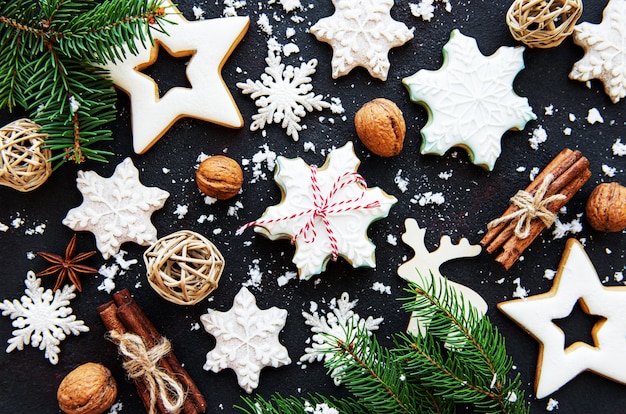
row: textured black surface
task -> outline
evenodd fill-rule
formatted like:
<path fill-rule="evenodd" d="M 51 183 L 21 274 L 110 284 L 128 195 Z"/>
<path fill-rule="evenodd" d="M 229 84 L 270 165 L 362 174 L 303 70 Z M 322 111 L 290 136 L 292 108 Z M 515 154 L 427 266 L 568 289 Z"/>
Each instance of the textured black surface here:
<path fill-rule="evenodd" d="M 359 314 L 386 317 L 377 335 L 387 345 L 391 334 L 405 329 L 407 318 L 396 298 L 404 295 L 405 282 L 396 275 L 396 268 L 414 253 L 400 241 L 406 217 L 413 217 L 427 230 L 426 243 L 433 250 L 442 234 L 449 234 L 456 243 L 462 236 L 477 244 L 488 221 L 501 215 L 515 191 L 526 188 L 531 167 L 543 168 L 564 147 L 581 150 L 591 163 L 593 177 L 573 199 L 560 220 L 569 222 L 582 212 L 588 196 L 597 183 L 614 180 L 624 182 L 625 159 L 613 155 L 611 145 L 624 134 L 624 102 L 612 104 L 597 81 L 589 88 L 566 77 L 572 66 L 584 53 L 569 38 L 557 49 L 525 51 L 526 68 L 515 78 L 515 91 L 528 99 L 538 117 L 524 131 L 506 133 L 502 140 L 502 154 L 491 174 L 469 163 L 464 150 L 451 151 L 444 157 L 419 155 L 420 131 L 428 118 L 425 109 L 410 102 L 400 80 L 422 68 L 438 69 L 442 61 L 441 49 L 453 28 L 476 38 L 483 54 L 491 54 L 501 45 L 514 46 L 503 18 L 510 3 L 497 0 L 453 0 L 451 14 L 439 7 L 431 23 L 411 16 L 407 1 L 397 1 L 391 15 L 415 29 L 415 39 L 390 52 L 391 70 L 387 82 L 376 81 L 360 68 L 337 80 L 330 79 L 331 48 L 306 32 L 319 18 L 332 14 L 331 1 L 301 1 L 315 6 L 298 13 L 305 21 L 296 25 L 278 4 L 252 1 L 238 13 L 251 16 L 251 29 L 223 68 L 223 76 L 247 124 L 242 130 L 232 130 L 192 119 L 179 120 L 151 150 L 140 156 L 132 153 L 128 98 L 120 92 L 118 120 L 111 126 L 116 140 L 104 145 L 115 153 L 109 164 L 65 165 L 42 188 L 26 195 L 0 187 L 0 222 L 8 224 L 18 216 L 24 219 L 24 226 L 0 233 L 0 299 L 20 298 L 27 270 L 41 271 L 47 264 L 40 258 L 29 260 L 26 252 L 49 251 L 61 253 L 73 232 L 60 223 L 69 209 L 79 205 L 82 199 L 74 183 L 77 169 L 93 170 L 107 178 L 125 157 L 132 156 L 144 185 L 160 187 L 172 193 L 164 208 L 152 216 L 160 237 L 184 228 L 206 234 L 222 251 L 228 265 L 210 303 L 205 301 L 193 307 L 181 307 L 165 301 L 149 288 L 141 255 L 144 248 L 129 243 L 123 246 L 128 258 L 140 260 L 126 275 L 116 277 L 117 290 L 128 287 L 161 333 L 172 340 L 175 351 L 207 398 L 210 412 L 231 412 L 244 393 L 238 386 L 233 372 L 210 373 L 202 370 L 206 354 L 216 342 L 205 330 L 190 330 L 208 307 L 227 311 L 255 259 L 263 275 L 261 288 L 251 288 L 261 308 L 276 306 L 289 309 L 288 321 L 280 336 L 294 362 L 286 367 L 262 370 L 258 393 L 267 396 L 276 390 L 286 395 L 313 392 L 342 395 L 346 392 L 334 386 L 320 363 L 310 364 L 305 369 L 295 363 L 303 353 L 310 333 L 300 313 L 313 301 L 321 305 L 345 291 L 359 301 L 356 310 Z M 206 206 L 193 181 L 198 154 L 225 154 L 237 160 L 249 159 L 266 143 L 275 153 L 289 157 L 302 156 L 307 163 L 323 164 L 322 151 L 349 141 L 353 141 L 362 164 L 359 170 L 370 186 L 379 186 L 399 199 L 388 218 L 372 224 L 368 234 L 377 246 L 377 269 L 353 269 L 343 261 L 329 264 L 326 272 L 310 281 L 293 281 L 279 288 L 275 278 L 295 268 L 291 261 L 294 249 L 287 241 L 273 242 L 249 231 L 241 237 L 233 234 L 239 226 L 260 216 L 266 207 L 280 201 L 280 192 L 271 178 L 251 185 L 251 167 L 245 167 L 243 192 L 233 200 Z M 72 303 L 75 314 L 91 328 L 91 332 L 62 341 L 59 365 L 51 366 L 40 351 L 30 348 L 9 354 L 0 351 L 0 413 L 57 413 L 55 393 L 63 376 L 80 363 L 98 361 L 111 368 L 119 384 L 124 413 L 143 412 L 132 384 L 125 379 L 115 347 L 104 339 L 104 329 L 94 308 L 110 299 L 110 295 L 96 289 L 103 277 L 82 277 L 84 290 Z M 267 135 L 248 131 L 252 115 L 257 112 L 252 100 L 237 89 L 235 83 L 259 78 L 265 66 L 267 36 L 255 24 L 261 11 L 269 16 L 279 43 L 287 43 L 285 28 L 294 26 L 300 53 L 283 59 L 290 65 L 317 58 L 320 64 L 313 78 L 314 90 L 327 98 L 340 97 L 345 110 L 346 121 L 327 111 L 306 115 L 300 142 L 294 142 L 276 125 L 266 128 Z M 488 254 L 444 264 L 441 272 L 481 293 L 489 303 L 489 315 L 508 340 L 508 348 L 525 385 L 533 412 L 545 412 L 546 400 L 535 400 L 532 392 L 539 344 L 496 310 L 496 303 L 511 298 L 517 277 L 532 295 L 547 291 L 553 283 L 543 278 L 544 269 L 557 269 L 566 238 L 554 240 L 548 230 L 537 239 L 510 271 L 504 272 Z M 408 130 L 404 150 L 399 156 L 387 160 L 370 154 L 356 138 L 352 122 L 355 111 L 365 102 L 380 96 L 394 100 L 405 114 Z M 554 394 L 561 413 L 626 412 L 626 387 L 586 372 Z M 575 236 L 585 239 L 587 251 L 606 285 L 614 285 L 613 273 L 625 269 L 623 233 L 605 234 L 593 230 L 582 218 L 583 231 Z M 179 2 L 186 19 L 193 20 L 192 5 L 202 6 L 208 19 L 222 15 L 222 2 Z M 409 201 L 417 194 L 429 191 L 444 193 L 446 204 L 420 206 Z M 605 0 L 587 1 L 581 21 L 600 22 Z M 529 133 L 540 124 L 546 129 L 549 139 L 535 152 L 528 145 Z M 78 250 L 95 250 L 94 236 L 85 232 L 78 235 Z M 151 70 L 156 79 L 168 79 L 173 66 L 161 62 Z M 590 125 L 584 119 L 591 107 L 599 108 L 605 123 Z M 0 317 L 0 343 L 11 338 L 11 321 Z M 408 192 L 402 193 L 393 181 L 397 171 L 410 180 Z M 392 295 L 381 294 L 370 289 L 375 281 L 391 286 Z M 45 234 L 25 235 L 25 230 L 45 222 Z M 619 169 L 613 180 L 601 172 L 603 163 Z M 174 213 L 178 204 L 189 206 L 189 213 L 179 220 Z M 217 220 L 201 224 L 196 221 L 201 214 L 213 214 Z M 0 112 L 2 125 L 21 115 Z M 303 141 L 315 144 L 317 153 L 303 152 Z M 226 212 L 238 201 L 244 205 L 233 217 Z M 98 255 L 88 263 L 98 267 L 106 262 Z M 398 237 L 398 246 L 387 244 L 387 234 Z M 552 104 L 556 113 L 544 116 L 544 108 Z M 453 172 L 448 181 L 437 177 L 442 172 Z M 567 332 L 568 336 L 586 337 L 584 332 Z M 572 129 L 571 137 L 561 133 L 566 126 Z M 569 122 L 568 114 L 576 114 L 577 121 Z M 54 281 L 46 280 L 43 285 L 51 288 Z M 275 12 L 281 22 L 271 19 Z"/>

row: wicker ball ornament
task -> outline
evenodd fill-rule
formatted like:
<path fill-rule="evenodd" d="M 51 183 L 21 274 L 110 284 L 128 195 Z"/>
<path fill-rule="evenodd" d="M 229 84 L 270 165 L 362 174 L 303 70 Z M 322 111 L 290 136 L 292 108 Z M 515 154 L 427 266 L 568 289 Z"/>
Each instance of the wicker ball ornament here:
<path fill-rule="evenodd" d="M 144 256 L 149 283 L 156 292 L 165 299 L 178 305 L 194 305 L 205 298 L 218 287 L 218 283 L 224 268 L 225 263 L 222 255 L 213 243 L 200 234 L 186 230 L 182 230 L 162 238 L 145 251 Z"/>
<path fill-rule="evenodd" d="M 26 118 L 11 122 L 0 129 L 0 185 L 7 186 L 22 192 L 28 192 L 34 190 L 44 184 L 52 173 L 52 167 L 49 161 L 52 151 L 48 148 L 41 148 L 47 135 L 40 133 L 40 126 Z"/>
<path fill-rule="evenodd" d="M 577 22 L 581 15 L 583 10 L 582 0 L 515 0 L 507 12 L 506 21 L 513 38 L 532 48 L 549 48 L 558 46 L 564 39 L 571 35 Z"/>

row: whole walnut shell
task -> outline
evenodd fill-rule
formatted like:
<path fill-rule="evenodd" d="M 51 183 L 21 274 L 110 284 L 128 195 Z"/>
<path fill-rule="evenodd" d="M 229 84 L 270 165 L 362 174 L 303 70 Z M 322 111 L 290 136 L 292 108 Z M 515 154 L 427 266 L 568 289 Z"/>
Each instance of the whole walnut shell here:
<path fill-rule="evenodd" d="M 209 196 L 221 200 L 225 200 L 236 196 L 239 192 L 243 183 L 243 173 L 241 168 L 236 161 L 228 157 L 220 155 L 216 155 L 208 158 L 201 162 L 196 173 L 196 183 L 201 192 Z"/>
<path fill-rule="evenodd" d="M 117 396 L 117 385 L 108 368 L 100 364 L 90 362 L 79 366 L 65 376 L 59 386 L 57 393 L 57 398 L 60 409 L 67 414 L 100 414 L 108 410 L 114 402 Z"/>
<path fill-rule="evenodd" d="M 592 192 L 586 204 L 586 214 L 587 220 L 594 229 L 605 232 L 622 232 L 626 227 L 626 187 L 622 186 L 616 182 L 604 183 L 597 186 Z"/>
<path fill-rule="evenodd" d="M 372 152 L 377 155 L 384 157 L 391 157 L 399 154 L 403 147 L 406 130 L 406 125 L 402 112 L 394 102 L 384 98 L 378 98 L 367 103 L 360 108 L 355 115 L 354 121 L 357 134 L 364 145 Z"/>

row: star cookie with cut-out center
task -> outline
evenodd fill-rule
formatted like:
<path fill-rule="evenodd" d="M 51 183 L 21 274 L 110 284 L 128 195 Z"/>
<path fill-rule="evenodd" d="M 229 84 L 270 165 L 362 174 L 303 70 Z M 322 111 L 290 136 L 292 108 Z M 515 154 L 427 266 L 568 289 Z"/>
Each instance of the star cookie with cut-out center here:
<path fill-rule="evenodd" d="M 543 398 L 553 393 L 584 371 L 590 371 L 615 381 L 626 384 L 626 292 L 626 286 L 607 287 L 603 286 L 593 265 L 584 250 L 583 246 L 575 239 L 569 239 L 552 288 L 549 292 L 521 299 L 499 303 L 498 308 L 536 339 L 540 344 L 535 387 L 537 398 Z M 601 318 L 591 330 L 594 346 L 578 341 L 566 348 L 564 333 L 554 321 L 567 317 L 578 302 L 586 314 Z"/>
<path fill-rule="evenodd" d="M 372 77 L 386 81 L 390 65 L 388 54 L 391 48 L 401 46 L 414 37 L 413 33 L 405 24 L 395 20 L 391 17 L 390 12 L 394 4 L 394 0 L 362 0 L 356 3 L 352 0 L 333 0 L 335 11 L 332 16 L 323 18 L 311 27 L 310 31 L 318 40 L 330 44 L 333 49 L 332 65 L 332 77 L 336 79 L 347 74 L 353 69 L 358 66 L 366 68 Z"/>
<path fill-rule="evenodd" d="M 443 155 L 452 147 L 457 146 L 467 150 L 472 162 L 489 170 L 493 169 L 496 161 L 501 152 L 501 137 L 509 129 L 522 130 L 528 121 L 537 119 L 526 99 L 515 94 L 512 84 L 518 72 L 524 68 L 523 55 L 524 47 L 500 47 L 492 56 L 484 56 L 479 50 L 475 39 L 463 35 L 457 30 L 453 30 L 449 41 L 443 48 L 444 62 L 440 70 L 432 71 L 423 69 L 403 80 L 412 101 L 424 105 L 429 113 L 429 120 L 421 131 L 422 137 L 421 153 Z"/>
<path fill-rule="evenodd" d="M 167 19 L 175 24 L 165 25 L 166 34 L 153 29 L 152 35 L 154 40 L 153 46 L 147 40 L 143 46 L 139 39 L 136 44 L 138 52 L 135 56 L 126 50 L 126 57 L 120 61 L 106 65 L 114 84 L 130 96 L 133 143 L 134 151 L 139 154 L 144 153 L 161 138 L 177 120 L 186 117 L 195 118 L 233 128 L 242 128 L 243 119 L 221 75 L 221 69 L 236 46 L 245 34 L 249 25 L 249 17 L 238 17 L 220 18 L 196 21 L 186 21 L 168 0 L 161 2 L 169 13 Z M 158 84 L 151 78 L 140 71 L 157 61 L 160 46 L 166 49 L 169 54 L 175 57 L 192 56 L 185 71 L 191 88 L 175 87 L 159 98 Z"/>

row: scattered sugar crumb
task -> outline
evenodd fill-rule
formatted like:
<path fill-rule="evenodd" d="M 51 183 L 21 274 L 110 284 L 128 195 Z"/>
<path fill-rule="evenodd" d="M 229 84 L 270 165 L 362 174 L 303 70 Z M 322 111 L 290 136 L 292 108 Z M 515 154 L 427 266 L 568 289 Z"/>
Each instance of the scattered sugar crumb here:
<path fill-rule="evenodd" d="M 434 3 L 436 0 L 420 0 L 420 3 L 409 3 L 409 7 L 411 12 L 413 16 L 421 18 L 426 21 L 430 21 L 434 16 L 434 10 L 435 8 Z M 445 9 L 447 12 L 451 12 L 451 5 L 449 1 L 450 0 L 437 0 L 442 2 L 445 3 Z"/>
<path fill-rule="evenodd" d="M 214 235 L 218 235 L 222 233 L 224 231 L 220 228 L 217 228 L 212 231 L 212 232 Z"/>
<path fill-rule="evenodd" d="M 605 164 L 603 164 L 602 167 L 601 167 L 604 174 L 609 177 L 613 177 L 616 175 L 617 171 L 617 169 L 613 167 L 611 167 Z"/>
<path fill-rule="evenodd" d="M 551 269 L 546 269 L 545 268 L 543 277 L 548 280 L 553 280 L 556 274 L 556 271 Z"/>
<path fill-rule="evenodd" d="M 295 28 L 289 27 L 285 30 L 285 37 L 289 39 L 295 36 L 296 34 Z"/>
<path fill-rule="evenodd" d="M 170 170 L 171 169 L 167 168 L 163 167 L 162 170 L 163 174 L 169 174 Z"/>
<path fill-rule="evenodd" d="M 199 323 L 195 322 L 193 322 L 190 327 L 190 331 L 195 331 L 200 330 L 200 326 Z"/>
<path fill-rule="evenodd" d="M 594 108 L 589 109 L 586 119 L 589 124 L 602 123 L 604 122 L 604 120 L 600 113 L 598 109 L 594 107 Z"/>
<path fill-rule="evenodd" d="M 294 43 L 289 43 L 283 46 L 283 55 L 287 57 L 293 54 L 299 53 L 300 51 L 299 47 Z"/>
<path fill-rule="evenodd" d="M 196 20 L 204 20 L 204 16 L 205 12 L 201 7 L 194 5 L 192 8 L 193 13 Z"/>
<path fill-rule="evenodd" d="M 533 167 L 530 172 L 529 174 L 529 178 L 532 182 L 534 180 L 539 173 L 540 171 L 539 167 Z"/>
<path fill-rule="evenodd" d="M 418 194 L 409 201 L 415 204 L 419 204 L 420 206 L 424 206 L 429 204 L 433 204 L 440 205 L 445 203 L 445 198 L 441 192 L 427 192 L 422 194 Z"/>
<path fill-rule="evenodd" d="M 25 230 L 24 234 L 27 235 L 31 235 L 38 234 L 40 235 L 44 234 L 46 228 L 46 224 L 42 223 L 37 225 L 33 228 L 29 228 Z"/>
<path fill-rule="evenodd" d="M 532 131 L 532 136 L 528 140 L 531 148 L 534 150 L 538 150 L 540 144 L 546 142 L 548 137 L 547 138 L 547 133 L 543 126 L 539 125 L 537 128 Z"/>
<path fill-rule="evenodd" d="M 275 152 L 270 150 L 267 144 L 265 144 L 258 148 L 262 149 L 252 156 L 252 171 L 253 177 L 250 181 L 250 183 L 255 183 L 261 180 L 267 180 L 267 175 L 265 171 L 263 171 L 263 163 L 265 163 L 269 171 L 273 171 L 275 167 L 276 156 Z M 244 159 L 242 162 L 242 166 L 246 166 L 250 164 L 250 160 Z"/>
<path fill-rule="evenodd" d="M 229 206 L 229 208 L 227 212 L 227 215 L 233 217 L 238 217 L 238 216 L 237 212 L 244 207 L 243 203 L 239 201 L 236 201 L 233 206 Z"/>
<path fill-rule="evenodd" d="M 297 272 L 291 271 L 287 271 L 285 274 L 278 277 L 277 280 L 279 287 L 282 287 L 286 285 L 289 281 L 297 278 Z"/>
<path fill-rule="evenodd" d="M 254 287 L 259 288 L 261 283 L 263 274 L 260 269 L 259 265 L 260 261 L 259 259 L 253 259 L 252 264 L 248 266 L 248 273 L 249 280 L 242 282 L 242 286 L 246 287 L 250 287 L 250 286 Z"/>
<path fill-rule="evenodd" d="M 26 221 L 22 218 L 18 216 L 11 221 L 11 226 L 16 229 L 21 227 L 24 223 Z"/>
<path fill-rule="evenodd" d="M 32 260 L 36 258 L 37 256 L 37 254 L 36 253 L 32 251 L 28 251 L 26 254 L 26 258 L 29 260 Z"/>
<path fill-rule="evenodd" d="M 552 398 L 549 398 L 549 399 L 546 406 L 546 411 L 552 411 L 559 408 L 559 402 L 556 400 Z"/>
<path fill-rule="evenodd" d="M 245 6 L 247 1 L 243 0 L 224 0 L 224 5 L 225 7 L 222 14 L 226 17 L 232 17 L 237 16 L 237 9 L 239 9 Z"/>
<path fill-rule="evenodd" d="M 107 414 L 118 414 L 122 411 L 123 407 L 123 403 L 122 402 L 118 402 L 114 404 L 109 408 L 109 413 Z"/>
<path fill-rule="evenodd" d="M 624 278 L 624 275 L 622 271 L 615 271 L 613 277 L 615 281 L 620 283 L 623 282 Z"/>
<path fill-rule="evenodd" d="M 273 31 L 273 28 L 269 20 L 269 18 L 266 13 L 261 13 L 257 21 L 257 24 L 262 32 L 264 32 L 266 35 L 271 36 Z"/>
<path fill-rule="evenodd" d="M 212 205 L 216 203 L 217 202 L 217 198 L 214 198 L 210 196 L 205 196 L 204 199 L 204 203 L 207 205 Z"/>
<path fill-rule="evenodd" d="M 301 0 L 279 0 L 280 5 L 281 4 L 283 8 L 286 12 L 290 12 L 296 9 L 302 9 L 302 5 L 300 1 Z"/>
<path fill-rule="evenodd" d="M 544 114 L 547 116 L 552 116 L 554 113 L 554 108 L 553 104 L 548 105 L 550 106 L 544 107 Z"/>
<path fill-rule="evenodd" d="M 521 282 L 520 278 L 517 278 L 513 280 L 513 282 L 516 286 L 516 288 L 512 295 L 512 297 L 522 299 L 527 297 L 528 295 L 528 290 L 525 288 L 521 286 Z"/>
<path fill-rule="evenodd" d="M 397 237 L 393 235 L 389 234 L 388 236 L 387 234 L 387 243 L 394 246 L 397 246 Z"/>
<path fill-rule="evenodd" d="M 557 218 L 554 224 L 553 237 L 556 240 L 564 237 L 570 233 L 573 234 L 581 233 L 582 229 L 581 219 L 582 213 L 577 215 L 577 217 L 568 223 L 563 223 Z"/>
<path fill-rule="evenodd" d="M 329 108 L 333 114 L 341 114 L 345 113 L 345 110 L 339 97 L 331 97 L 330 99 L 331 103 L 330 108 Z"/>
<path fill-rule="evenodd" d="M 176 215 L 179 220 L 184 218 L 185 216 L 188 212 L 188 205 L 185 205 L 177 204 L 177 206 L 173 214 Z"/>
<path fill-rule="evenodd" d="M 371 288 L 373 290 L 382 293 L 391 294 L 391 287 L 389 286 L 387 286 L 380 282 L 374 282 Z"/>
<path fill-rule="evenodd" d="M 202 224 L 206 222 L 212 222 L 215 220 L 215 216 L 213 214 L 207 215 L 202 214 L 197 220 L 198 223 Z"/>
<path fill-rule="evenodd" d="M 402 172 L 402 169 L 399 169 L 396 174 L 394 178 L 394 181 L 402 193 L 405 193 L 408 189 L 409 180 L 401 176 Z"/>
<path fill-rule="evenodd" d="M 503 284 L 505 280 L 505 278 L 502 278 L 497 280 L 494 282 L 497 284 Z"/>
<path fill-rule="evenodd" d="M 521 166 L 517 168 L 516 171 L 517 172 L 521 173 L 526 171 L 526 167 L 522 166 Z"/>
<path fill-rule="evenodd" d="M 114 290 L 116 286 L 114 279 L 119 269 L 119 265 L 115 264 L 108 265 L 104 264 L 98 269 L 98 273 L 105 277 L 101 283 L 96 289 L 100 291 L 105 291 L 110 294 Z"/>
<path fill-rule="evenodd" d="M 575 122 L 577 118 L 573 113 L 569 113 L 569 116 L 568 117 L 570 122 Z"/>
<path fill-rule="evenodd" d="M 303 143 L 303 148 L 305 152 L 309 152 L 310 151 L 314 153 L 316 152 L 316 149 L 315 144 L 309 141 Z"/>
<path fill-rule="evenodd" d="M 567 128 L 563 129 L 563 134 L 567 136 L 571 136 L 572 130 L 570 127 L 565 127 Z"/>
<path fill-rule="evenodd" d="M 201 152 L 196 159 L 196 163 L 198 163 L 198 164 L 210 157 L 210 156 L 206 154 L 203 152 Z"/>
<path fill-rule="evenodd" d="M 0 230 L 1 232 L 5 232 L 8 231 L 9 227 L 9 226 L 1 222 L 0 223 Z"/>
<path fill-rule="evenodd" d="M 608 255 L 612 254 L 612 250 L 608 248 L 605 248 L 605 253 Z"/>
<path fill-rule="evenodd" d="M 453 173 L 452 170 L 450 170 L 448 171 L 440 172 L 438 175 L 439 178 L 445 180 L 447 180 L 452 177 Z"/>
<path fill-rule="evenodd" d="M 625 156 L 626 154 L 626 144 L 621 143 L 621 139 L 618 138 L 612 147 L 613 154 L 616 156 Z"/>

